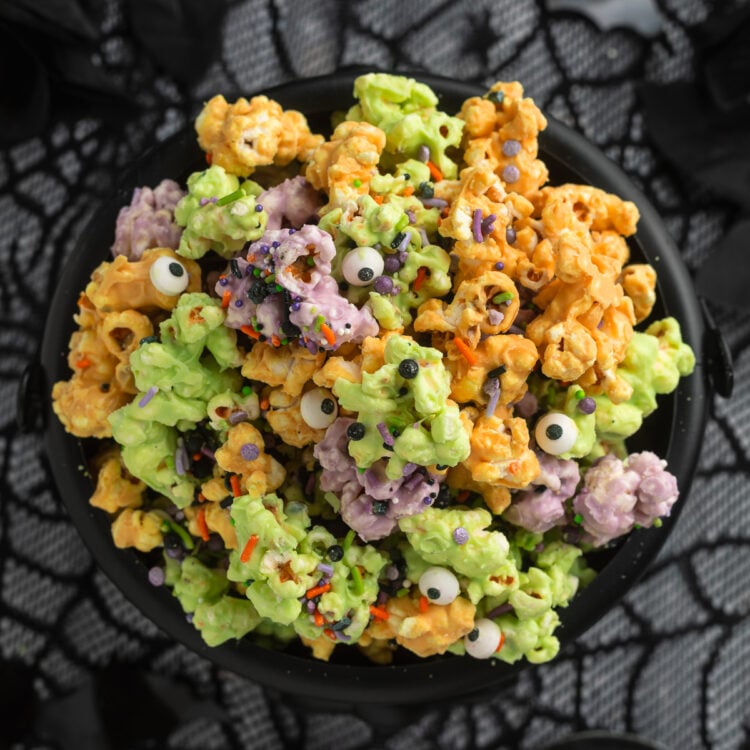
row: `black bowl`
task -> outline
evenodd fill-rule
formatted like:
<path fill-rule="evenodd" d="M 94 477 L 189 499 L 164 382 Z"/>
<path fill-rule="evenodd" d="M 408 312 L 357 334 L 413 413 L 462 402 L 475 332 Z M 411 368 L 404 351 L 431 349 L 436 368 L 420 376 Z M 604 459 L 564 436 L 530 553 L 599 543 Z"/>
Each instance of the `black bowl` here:
<path fill-rule="evenodd" d="M 420 660 L 405 655 L 395 664 L 383 667 L 365 662 L 354 649 L 337 649 L 331 663 L 316 662 L 301 649 L 277 650 L 253 642 L 252 638 L 211 648 L 205 645 L 168 589 L 151 587 L 147 580 L 147 566 L 141 554 L 113 547 L 108 516 L 88 504 L 93 482 L 81 469 L 86 457 L 86 442 L 68 436 L 50 408 L 49 389 L 54 381 L 69 378 L 66 356 L 78 294 L 111 245 L 118 208 L 129 203 L 134 186 L 155 185 L 164 177 L 182 180 L 205 163 L 192 131 L 178 135 L 144 155 L 94 217 L 60 279 L 49 313 L 40 356 L 46 387 L 46 446 L 56 484 L 72 519 L 99 565 L 121 590 L 151 620 L 172 637 L 218 665 L 287 695 L 313 699 L 328 705 L 423 704 L 481 696 L 515 678 L 526 663 L 510 666 L 497 662 L 447 656 Z M 666 459 L 681 488 L 681 498 L 661 527 L 633 532 L 613 550 L 597 554 L 594 564 L 601 570 L 596 579 L 561 613 L 562 623 L 558 633 L 563 645 L 572 641 L 604 615 L 641 575 L 667 539 L 687 498 L 705 425 L 707 393 L 703 347 L 704 323 L 691 281 L 672 240 L 656 212 L 628 177 L 593 145 L 567 127 L 552 120 L 540 139 L 541 155 L 549 167 L 552 183 L 577 182 L 595 185 L 636 203 L 642 215 L 637 233 L 630 241 L 633 259 L 651 263 L 658 272 L 658 302 L 652 318 L 671 315 L 681 322 L 684 338 L 697 353 L 696 373 L 682 380 L 676 392 L 661 399 L 659 408 L 646 422 L 631 447 L 639 450 L 650 449 Z M 305 112 L 314 130 L 329 130 L 328 113 L 353 104 L 352 91 L 356 71 L 290 83 L 265 92 L 284 106 Z M 476 86 L 432 76 L 416 74 L 440 96 L 443 110 L 456 113 L 465 97 L 483 93 Z"/>

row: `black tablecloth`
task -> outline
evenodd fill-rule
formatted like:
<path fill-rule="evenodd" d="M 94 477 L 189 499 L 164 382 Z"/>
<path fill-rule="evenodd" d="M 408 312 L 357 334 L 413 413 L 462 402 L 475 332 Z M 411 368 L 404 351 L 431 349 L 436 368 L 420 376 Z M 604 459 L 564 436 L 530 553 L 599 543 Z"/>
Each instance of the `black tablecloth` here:
<path fill-rule="evenodd" d="M 64 261 L 74 252 L 84 226 L 123 168 L 150 144 L 190 125 L 199 104 L 215 92 L 252 92 L 290 79 L 328 73 L 353 65 L 424 71 L 480 83 L 518 79 L 546 113 L 570 125 L 596 143 L 642 187 L 663 217 L 694 276 L 723 263 L 727 278 L 742 271 L 742 260 L 727 260 L 726 239 L 742 220 L 742 191 L 721 190 L 724 173 L 707 177 L 705 153 L 721 136 L 698 134 L 703 146 L 683 141 L 684 161 L 675 160 L 673 145 L 701 118 L 674 119 L 660 106 L 682 83 L 717 123 L 733 123 L 732 107 L 747 93 L 721 69 L 735 26 L 711 31 L 724 14 L 745 4 L 702 0 L 590 0 L 586 17 L 573 7 L 581 3 L 550 0 L 371 2 L 233 0 L 227 4 L 173 0 L 48 3 L 63 10 L 51 26 L 25 2 L 13 0 L 0 13 L 3 46 L 4 123 L 0 141 L 0 361 L 0 648 L 0 735 L 24 748 L 72 747 L 277 748 L 438 748 L 537 748 L 569 733 L 594 728 L 638 734 L 672 748 L 735 748 L 747 744 L 750 728 L 750 523 L 747 513 L 750 445 L 749 323 L 748 314 L 714 295 L 711 308 L 735 358 L 736 387 L 732 400 L 715 396 L 696 479 L 670 540 L 644 578 L 599 624 L 550 664 L 524 672 L 516 684 L 474 705 L 424 711 L 393 732 L 375 730 L 359 717 L 300 712 L 251 682 L 219 669 L 165 637 L 130 604 L 98 570 L 71 524 L 52 484 L 39 433 L 16 428 L 16 390 L 21 373 L 37 350 L 51 293 Z M 706 58 L 709 32 L 730 40 Z M 29 85 L 30 96 L 13 92 L 9 80 Z M 95 709 L 94 695 L 105 695 L 107 710 Z"/>

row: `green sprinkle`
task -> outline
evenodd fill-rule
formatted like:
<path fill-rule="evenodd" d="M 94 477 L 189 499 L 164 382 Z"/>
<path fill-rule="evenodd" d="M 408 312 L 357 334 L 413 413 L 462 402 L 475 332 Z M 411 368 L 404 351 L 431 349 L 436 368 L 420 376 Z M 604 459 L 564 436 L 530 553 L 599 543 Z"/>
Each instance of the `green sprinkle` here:
<path fill-rule="evenodd" d="M 504 292 L 494 296 L 491 301 L 496 304 L 500 304 L 504 302 L 509 301 L 513 299 L 513 294 L 510 292 Z"/>
<path fill-rule="evenodd" d="M 360 187 L 361 185 L 362 184 L 360 179 L 355 179 L 352 184 L 353 184 L 354 187 Z"/>
<path fill-rule="evenodd" d="M 255 277 L 259 277 L 261 272 L 259 268 L 255 267 L 253 270 L 253 276 Z"/>
<path fill-rule="evenodd" d="M 364 582 L 360 571 L 358 567 L 354 565 L 351 569 L 353 588 L 353 593 L 356 595 L 361 595 L 364 591 Z"/>
<path fill-rule="evenodd" d="M 396 593 L 396 597 L 401 598 L 405 597 L 404 596 L 408 595 L 409 591 L 409 589 L 405 588 L 400 588 Z"/>
<path fill-rule="evenodd" d="M 270 284 L 274 283 L 276 277 L 275 273 L 272 273 L 265 277 L 265 283 Z"/>
<path fill-rule="evenodd" d="M 322 315 L 318 315 L 315 320 L 313 326 L 316 332 L 320 332 L 321 328 L 321 327 L 325 322 L 325 317 Z"/>
<path fill-rule="evenodd" d="M 289 343 L 289 339 L 287 338 L 285 338 L 281 340 L 281 344 L 283 345 L 287 345 Z"/>
<path fill-rule="evenodd" d="M 355 531 L 351 528 L 347 533 L 342 543 L 342 547 L 345 552 L 350 548 L 354 540 L 355 536 Z"/>
<path fill-rule="evenodd" d="M 663 521 L 659 518 L 658 518 L 653 521 L 653 527 L 656 528 L 661 528 L 663 525 Z"/>
<path fill-rule="evenodd" d="M 275 290 L 276 292 L 280 292 L 282 291 L 282 287 L 278 284 L 275 285 Z"/>
<path fill-rule="evenodd" d="M 582 390 L 584 389 L 578 388 L 575 393 L 575 398 L 580 401 L 581 400 L 586 397 L 585 396 L 585 391 Z"/>
<path fill-rule="evenodd" d="M 231 193 L 226 195 L 221 198 L 217 200 L 216 205 L 221 206 L 231 203 L 244 196 L 243 190 L 239 188 Z"/>
<path fill-rule="evenodd" d="M 575 523 L 579 525 L 583 522 L 583 518 L 581 514 L 576 514 L 573 519 Z"/>
<path fill-rule="evenodd" d="M 253 388 L 249 385 L 244 385 L 241 390 L 242 395 L 244 396 L 248 396 L 252 394 L 253 392 Z"/>
<path fill-rule="evenodd" d="M 307 256 L 306 261 L 305 261 L 307 265 L 311 267 L 315 265 L 315 258 L 312 256 Z"/>
<path fill-rule="evenodd" d="M 165 519 L 161 526 L 162 533 L 169 531 L 176 533 L 180 538 L 185 548 L 189 550 L 194 549 L 195 545 L 193 539 L 187 531 L 180 525 L 168 519 Z"/>

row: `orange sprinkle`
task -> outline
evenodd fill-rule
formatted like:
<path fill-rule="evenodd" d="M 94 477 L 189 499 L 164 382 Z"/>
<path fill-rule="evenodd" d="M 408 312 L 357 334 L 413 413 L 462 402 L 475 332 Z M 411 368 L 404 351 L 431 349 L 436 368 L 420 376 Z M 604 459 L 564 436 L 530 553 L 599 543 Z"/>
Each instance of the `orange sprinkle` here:
<path fill-rule="evenodd" d="M 241 494 L 241 490 L 239 478 L 235 473 L 230 476 L 230 481 L 232 492 L 234 497 L 239 497 Z"/>
<path fill-rule="evenodd" d="M 454 338 L 453 341 L 456 347 L 470 365 L 474 365 L 478 362 L 474 352 L 462 339 L 458 338 Z"/>
<path fill-rule="evenodd" d="M 232 295 L 230 291 L 225 291 L 222 296 L 222 301 L 221 305 L 223 309 L 224 309 L 228 308 L 231 298 Z"/>
<path fill-rule="evenodd" d="M 205 159 L 207 163 L 207 164 L 211 165 L 212 163 L 212 154 L 209 152 L 208 151 L 205 155 Z"/>
<path fill-rule="evenodd" d="M 443 179 L 443 175 L 439 168 L 431 161 L 427 160 L 426 164 L 434 181 L 439 181 Z"/>
<path fill-rule="evenodd" d="M 200 534 L 204 542 L 209 541 L 210 537 L 209 529 L 206 521 L 205 514 L 205 508 L 201 507 L 198 511 L 196 518 Z"/>
<path fill-rule="evenodd" d="M 269 401 L 267 397 L 264 397 L 260 399 L 259 403 L 259 407 L 261 411 L 267 411 L 269 408 Z"/>
<path fill-rule="evenodd" d="M 242 563 L 247 563 L 250 559 L 258 541 L 258 535 L 252 534 L 249 538 L 242 551 L 240 555 L 240 559 Z"/>
<path fill-rule="evenodd" d="M 374 605 L 370 605 L 369 610 L 375 619 L 382 620 L 384 621 L 389 619 L 389 612 L 382 608 Z"/>
<path fill-rule="evenodd" d="M 273 346 L 278 347 L 277 348 L 281 346 L 281 341 L 280 337 L 276 334 L 271 335 L 271 341 L 273 345 Z"/>
<path fill-rule="evenodd" d="M 320 612 L 317 609 L 313 614 L 313 618 L 316 626 L 321 627 L 325 624 L 325 620 Z"/>
<path fill-rule="evenodd" d="M 334 332 L 327 324 L 323 323 L 320 327 L 320 329 L 329 344 L 332 346 L 336 343 L 336 337 Z"/>
<path fill-rule="evenodd" d="M 376 196 L 372 196 L 374 201 L 378 204 L 381 205 L 383 204 L 383 196 L 379 195 L 374 195 Z"/>
<path fill-rule="evenodd" d="M 501 650 L 504 645 L 505 639 L 504 632 L 503 634 L 501 631 L 498 645 L 495 651 L 497 652 Z"/>
<path fill-rule="evenodd" d="M 417 272 L 416 278 L 412 284 L 412 289 L 415 291 L 419 291 L 426 277 L 428 268 L 424 266 L 420 266 Z"/>
<path fill-rule="evenodd" d="M 426 596 L 422 595 L 419 599 L 419 611 L 423 613 L 427 612 L 429 608 L 429 601 Z"/>
<path fill-rule="evenodd" d="M 515 474 L 517 473 L 519 469 L 519 465 L 518 461 L 513 461 L 508 464 L 508 472 L 511 474 Z"/>
<path fill-rule="evenodd" d="M 206 499 L 205 495 L 201 492 L 200 492 L 197 494 L 197 498 L 199 502 L 204 502 L 207 500 Z"/>
<path fill-rule="evenodd" d="M 315 598 L 315 597 L 327 592 L 331 589 L 331 583 L 326 583 L 309 589 L 306 593 L 306 598 L 311 599 Z"/>
<path fill-rule="evenodd" d="M 250 326 L 246 324 L 240 327 L 241 332 L 242 332 L 248 336 L 255 339 L 259 339 L 261 334 Z"/>
<path fill-rule="evenodd" d="M 336 640 L 336 637 L 334 631 L 328 628 L 323 631 L 325 635 L 329 637 L 332 640 Z"/>
<path fill-rule="evenodd" d="M 414 187 L 411 185 L 407 185 L 403 192 L 404 196 L 408 197 L 414 194 Z"/>
<path fill-rule="evenodd" d="M 90 367 L 92 364 L 91 360 L 87 357 L 84 356 L 76 362 L 76 367 L 80 369 L 84 369 Z"/>

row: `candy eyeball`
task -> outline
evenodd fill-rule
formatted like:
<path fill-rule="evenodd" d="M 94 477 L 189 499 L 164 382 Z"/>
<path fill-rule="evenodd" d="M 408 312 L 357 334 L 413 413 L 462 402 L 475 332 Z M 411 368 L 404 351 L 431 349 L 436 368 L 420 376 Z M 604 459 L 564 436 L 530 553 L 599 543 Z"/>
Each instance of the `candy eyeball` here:
<path fill-rule="evenodd" d="M 300 401 L 300 412 L 302 418 L 308 426 L 314 429 L 325 429 L 335 420 L 338 414 L 338 405 L 333 395 L 329 390 L 322 388 L 314 388 L 304 393 Z"/>
<path fill-rule="evenodd" d="M 550 412 L 539 419 L 535 427 L 535 433 L 536 442 L 542 450 L 551 455 L 560 455 L 571 450 L 578 436 L 578 429 L 574 420 L 560 412 Z"/>
<path fill-rule="evenodd" d="M 447 605 L 454 601 L 457 597 L 460 590 L 458 580 L 453 572 L 446 568 L 438 566 L 434 566 L 429 568 L 420 576 L 418 584 L 420 592 L 432 603 L 442 605 Z"/>
<path fill-rule="evenodd" d="M 497 652 L 502 642 L 502 634 L 499 627 L 494 621 L 487 618 L 478 619 L 474 624 L 474 629 L 464 637 L 464 644 L 466 652 L 472 657 L 480 659 L 487 659 Z"/>
<path fill-rule="evenodd" d="M 353 286 L 365 286 L 370 284 L 384 272 L 384 260 L 380 253 L 372 247 L 365 246 L 356 248 L 348 252 L 342 262 L 341 270 L 345 280 Z"/>
<path fill-rule="evenodd" d="M 157 258 L 151 266 L 149 272 L 150 280 L 156 290 L 166 295 L 172 296 L 180 294 L 185 291 L 189 283 L 189 278 L 187 270 L 182 263 L 171 256 L 164 255 Z"/>

